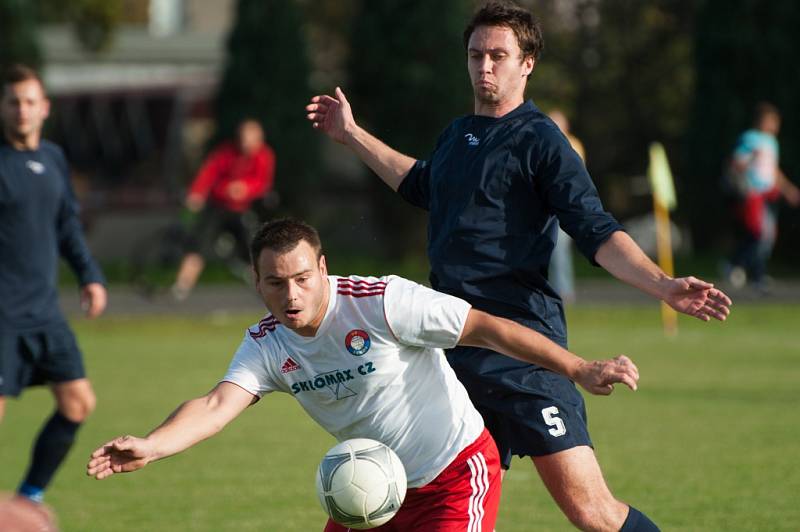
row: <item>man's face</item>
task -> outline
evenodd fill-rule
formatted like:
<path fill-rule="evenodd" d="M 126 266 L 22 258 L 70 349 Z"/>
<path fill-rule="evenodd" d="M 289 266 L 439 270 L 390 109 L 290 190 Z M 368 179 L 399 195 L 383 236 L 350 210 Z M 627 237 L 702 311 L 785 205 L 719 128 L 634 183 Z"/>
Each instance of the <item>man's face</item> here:
<path fill-rule="evenodd" d="M 760 130 L 769 133 L 773 135 L 777 135 L 780 130 L 781 120 L 779 115 L 775 113 L 770 112 L 763 115 L 760 120 L 759 127 Z"/>
<path fill-rule="evenodd" d="M 3 88 L 2 101 L 0 101 L 0 115 L 6 135 L 11 139 L 24 142 L 33 136 L 39 137 L 43 124 L 49 113 L 49 101 L 46 97 L 40 83 L 36 80 L 26 80 L 18 83 L 6 84 Z"/>
<path fill-rule="evenodd" d="M 479 26 L 473 31 L 468 44 L 468 68 L 476 100 L 483 104 L 496 105 L 523 98 L 527 77 L 533 69 L 534 62 L 532 57 L 522 58 L 522 54 L 513 30 L 502 26 Z"/>
<path fill-rule="evenodd" d="M 258 268 L 256 274 L 256 288 L 271 313 L 281 324 L 303 336 L 313 336 L 323 319 L 327 306 L 329 291 L 326 265 L 324 256 L 318 259 L 315 250 L 305 241 L 300 241 L 292 251 L 279 254 L 270 249 L 263 249 L 258 259 Z"/>
<path fill-rule="evenodd" d="M 239 149 L 246 154 L 250 154 L 256 151 L 263 143 L 263 131 L 260 125 L 254 121 L 246 121 L 239 126 L 238 133 Z"/>

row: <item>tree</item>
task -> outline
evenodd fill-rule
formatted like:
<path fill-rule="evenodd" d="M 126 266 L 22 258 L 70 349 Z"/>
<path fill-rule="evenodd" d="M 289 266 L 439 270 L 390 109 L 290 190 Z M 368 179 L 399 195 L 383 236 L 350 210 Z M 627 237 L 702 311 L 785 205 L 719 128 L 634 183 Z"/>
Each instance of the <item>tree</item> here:
<path fill-rule="evenodd" d="M 800 72 L 796 65 L 797 51 L 800 47 L 800 34 L 797 30 L 800 20 L 800 6 L 791 0 L 760 2 L 753 0 L 706 0 L 699 11 L 695 39 L 695 63 L 697 86 L 692 113 L 690 135 L 690 195 L 695 242 L 704 247 L 718 245 L 721 236 L 729 233 L 730 217 L 718 215 L 727 211 L 724 197 L 720 192 L 720 177 L 724 162 L 730 155 L 736 137 L 752 124 L 752 112 L 757 101 L 767 100 L 778 106 L 784 118 L 780 135 L 781 149 L 781 165 L 797 183 L 800 176 L 800 103 L 797 98 L 800 88 Z M 800 238 L 800 212 L 787 212 L 778 251 L 800 257 L 800 249 L 787 244 Z"/>
<path fill-rule="evenodd" d="M 36 13 L 31 2 L 24 0 L 0 0 L 0 71 L 3 71 L 11 65 L 17 63 L 22 63 L 37 68 L 41 66 L 42 57 L 36 34 Z"/>
<path fill-rule="evenodd" d="M 303 31 L 304 23 L 298 5 L 292 0 L 238 0 L 235 21 L 227 43 L 227 57 L 223 76 L 215 99 L 216 133 L 212 143 L 234 136 L 238 124 L 244 117 L 252 117 L 263 123 L 268 141 L 275 150 L 277 159 L 276 184 L 283 202 L 300 217 L 308 206 L 307 189 L 318 160 L 318 138 L 303 118 L 303 109 L 309 98 L 309 64 Z"/>
<path fill-rule="evenodd" d="M 391 146 L 413 157 L 423 159 L 428 157 L 439 134 L 455 116 L 471 113 L 471 92 L 466 67 L 466 53 L 462 44 L 462 33 L 469 16 L 468 5 L 462 0 L 434 0 L 427 2 L 412 0 L 389 0 L 378 2 L 364 0 L 358 9 L 351 33 L 349 66 L 350 84 L 344 88 L 354 108 L 357 120 Z M 410 251 L 420 251 L 425 241 L 425 213 L 407 205 L 375 176 L 370 182 L 370 198 L 376 223 L 390 246 L 387 250 L 392 257 L 404 256 Z"/>
<path fill-rule="evenodd" d="M 677 179 L 682 178 L 684 137 L 693 85 L 693 70 L 691 66 L 693 9 L 691 0 L 634 2 L 618 2 L 595 0 L 564 2 L 554 0 L 543 4 L 537 12 L 541 20 L 546 44 L 543 55 L 529 84 L 529 93 L 545 112 L 555 105 L 573 112 L 572 128 L 586 146 L 588 167 L 608 208 L 621 217 L 639 214 L 650 208 L 650 201 L 635 202 L 630 193 L 630 177 L 643 175 L 647 166 L 648 146 L 654 140 L 666 144 Z"/>

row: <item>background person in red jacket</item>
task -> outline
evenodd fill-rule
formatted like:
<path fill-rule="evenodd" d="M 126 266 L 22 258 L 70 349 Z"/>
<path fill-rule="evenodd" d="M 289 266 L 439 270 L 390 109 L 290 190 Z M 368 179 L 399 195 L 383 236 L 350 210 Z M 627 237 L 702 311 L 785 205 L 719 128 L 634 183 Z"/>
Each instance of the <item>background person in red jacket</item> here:
<path fill-rule="evenodd" d="M 187 297 L 196 283 L 205 266 L 205 256 L 212 252 L 214 243 L 222 231 L 228 232 L 235 237 L 236 252 L 245 262 L 249 261 L 248 248 L 249 236 L 242 220 L 242 214 L 249 209 L 254 202 L 263 198 L 272 191 L 274 178 L 275 158 L 273 150 L 264 140 L 264 132 L 259 122 L 251 118 L 246 118 L 238 125 L 236 142 L 224 142 L 211 152 L 196 176 L 188 192 L 185 204 L 190 211 L 199 213 L 189 244 L 189 251 L 182 260 L 172 291 L 175 298 L 181 301 Z"/>

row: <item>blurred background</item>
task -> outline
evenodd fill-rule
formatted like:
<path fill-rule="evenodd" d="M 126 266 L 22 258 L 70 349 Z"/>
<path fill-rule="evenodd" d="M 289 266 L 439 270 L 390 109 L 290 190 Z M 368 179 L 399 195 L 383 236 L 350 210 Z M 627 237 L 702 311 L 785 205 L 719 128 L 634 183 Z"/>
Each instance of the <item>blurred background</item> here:
<path fill-rule="evenodd" d="M 439 133 L 455 116 L 471 113 L 472 101 L 460 33 L 476 4 L 473 0 L 389 1 L 329 0 L 0 0 L 0 66 L 20 60 L 41 67 L 54 105 L 46 136 L 63 146 L 73 167 L 92 249 L 112 276 L 126 265 L 131 241 L 119 235 L 143 234 L 176 218 L 185 190 L 209 149 L 220 139 L 231 137 L 242 113 L 259 118 L 277 155 L 276 187 L 282 202 L 270 215 L 293 214 L 318 225 L 333 256 L 368 255 L 406 273 L 408 268 L 425 275 L 425 214 L 402 203 L 348 152 L 310 129 L 302 110 L 311 95 L 344 87 L 358 120 L 390 145 L 417 158 L 427 158 Z M 753 106 L 768 99 L 782 111 L 781 164 L 790 179 L 800 183 L 800 70 L 794 65 L 800 44 L 800 9 L 793 1 L 713 0 L 628 1 L 620 0 L 527 0 L 545 29 L 545 51 L 529 83 L 528 94 L 544 111 L 558 106 L 569 116 L 573 133 L 583 141 L 589 168 L 607 208 L 624 223 L 646 251 L 655 251 L 649 183 L 645 177 L 650 142 L 663 142 L 672 167 L 678 199 L 673 228 L 678 270 L 717 277 L 719 261 L 733 247 L 732 220 L 720 183 L 724 165 L 739 134 L 751 125 Z M 793 274 L 800 259 L 800 210 L 784 208 L 771 272 L 779 277 Z M 592 274 L 585 260 L 577 260 L 578 276 Z"/>
<path fill-rule="evenodd" d="M 320 228 L 332 274 L 400 274 L 423 282 L 427 276 L 425 213 L 407 206 L 345 149 L 312 130 L 304 115 L 309 97 L 343 86 L 359 121 L 390 145 L 417 158 L 428 158 L 442 129 L 455 117 L 473 112 L 461 33 L 477 1 L 457 0 L 0 0 L 0 68 L 19 60 L 41 68 L 53 105 L 45 136 L 63 146 L 70 161 L 90 244 L 111 281 L 109 312 L 100 320 L 81 320 L 74 282 L 64 282 L 62 303 L 76 330 L 100 402 L 48 496 L 65 532 L 318 530 L 324 514 L 317 506 L 313 478 L 319 458 L 334 442 L 284 393 L 261 402 L 218 437 L 141 473 L 100 483 L 85 479 L 85 459 L 98 444 L 122 433 L 144 434 L 184 399 L 204 393 L 223 373 L 246 328 L 264 314 L 263 303 L 221 265 L 208 267 L 187 305 L 162 298 L 146 299 L 128 288 L 132 266 L 152 248 L 175 248 L 169 228 L 183 218 L 185 193 L 211 148 L 233 134 L 242 115 L 258 118 L 278 159 L 274 185 L 281 200 L 267 208 L 266 216 L 294 215 Z M 768 99 L 782 111 L 781 166 L 800 185 L 800 68 L 800 3 L 790 0 L 524 0 L 542 21 L 546 48 L 528 86 L 528 94 L 545 112 L 560 107 L 585 148 L 587 166 L 606 205 L 647 252 L 655 253 L 652 194 L 647 176 L 650 143 L 663 143 L 675 181 L 677 208 L 671 212 L 677 273 L 721 280 L 720 264 L 735 245 L 734 221 L 722 176 L 739 134 L 751 127 L 754 104 Z M 620 498 L 633 501 L 667 530 L 800 531 L 798 452 L 800 412 L 797 318 L 800 299 L 800 210 L 780 204 L 780 231 L 769 273 L 779 281 L 767 299 L 743 290 L 731 293 L 736 305 L 728 322 L 704 324 L 682 316 L 680 335 L 664 336 L 657 303 L 576 257 L 577 303 L 567 308 L 571 349 L 589 358 L 629 354 L 642 371 L 641 389 L 635 394 L 620 390 L 611 398 L 587 397 L 594 442 L 608 481 Z M 507 476 L 497 529 L 506 532 L 571 530 L 529 464 L 518 461 Z M 0 490 L 14 489 L 51 397 L 39 388 L 10 405 L 0 432 Z M 173 251 L 162 285 L 173 282 L 180 254 Z"/>

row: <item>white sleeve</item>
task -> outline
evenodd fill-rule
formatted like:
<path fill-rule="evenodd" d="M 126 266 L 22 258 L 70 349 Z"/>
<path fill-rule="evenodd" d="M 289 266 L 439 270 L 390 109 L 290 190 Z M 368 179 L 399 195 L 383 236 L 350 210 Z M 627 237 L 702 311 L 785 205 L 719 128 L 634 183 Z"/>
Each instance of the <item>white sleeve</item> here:
<path fill-rule="evenodd" d="M 268 371 L 266 359 L 258 343 L 250 335 L 246 332 L 242 341 L 236 352 L 222 381 L 234 383 L 249 392 L 259 397 L 278 389 L 277 384 Z"/>
<path fill-rule="evenodd" d="M 452 348 L 456 345 L 462 333 L 471 305 L 463 300 L 434 290 L 403 278 L 391 276 L 386 287 L 384 297 L 384 310 L 387 322 L 395 337 L 403 344 L 425 347 Z"/>

